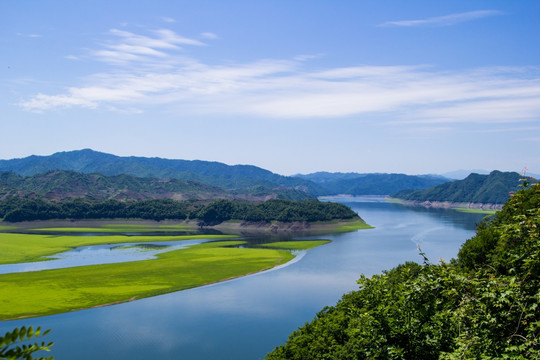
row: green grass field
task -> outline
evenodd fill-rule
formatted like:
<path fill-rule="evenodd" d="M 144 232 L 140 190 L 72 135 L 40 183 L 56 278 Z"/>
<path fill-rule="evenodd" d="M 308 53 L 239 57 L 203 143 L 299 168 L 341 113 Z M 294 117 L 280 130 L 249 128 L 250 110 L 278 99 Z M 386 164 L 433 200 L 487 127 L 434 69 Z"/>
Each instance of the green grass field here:
<path fill-rule="evenodd" d="M 464 212 L 469 213 L 477 213 L 489 215 L 493 215 L 498 211 L 496 210 L 487 210 L 479 209 L 461 208 L 455 208 L 456 211 Z"/>
<path fill-rule="evenodd" d="M 353 220 L 351 221 L 339 221 L 338 224 L 335 229 L 336 232 L 346 232 L 365 229 L 370 229 L 375 228 L 362 220 Z"/>
<path fill-rule="evenodd" d="M 233 247 L 246 242 L 229 240 L 209 242 L 159 254 L 156 259 L 131 262 L 86 266 L 0 275 L 0 321 L 12 319 L 41 316 L 119 303 L 196 287 L 265 270 L 290 261 L 294 256 L 289 250 L 308 250 L 329 242 L 325 240 L 279 242 L 267 244 L 262 248 Z M 144 235 L 128 236 L 124 234 L 115 234 L 96 236 L 74 236 L 61 233 L 130 232 L 163 231 L 182 231 L 187 225 L 174 225 L 107 224 L 94 227 L 69 227 L 28 229 L 33 231 L 56 232 L 60 234 L 28 234 L 0 232 L 0 264 L 10 264 L 49 260 L 43 257 L 67 251 L 75 247 L 105 244 L 144 243 L 198 239 L 221 240 L 238 238 L 238 235 Z M 362 222 L 351 222 L 348 226 L 359 228 L 370 227 Z M 10 230 L 13 228 L 3 226 L 0 230 Z"/>
<path fill-rule="evenodd" d="M 206 243 L 179 250 L 172 251 L 158 255 L 158 259 L 134 262 L 76 267 L 72 268 L 0 275 L 0 320 L 40 316 L 65 312 L 128 301 L 191 288 L 237 277 L 271 268 L 289 261 L 295 256 L 284 250 L 223 247 L 242 243 L 236 241 Z"/>
<path fill-rule="evenodd" d="M 89 227 L 51 227 L 30 229 L 31 231 L 42 232 L 69 232 L 73 233 L 77 232 L 86 233 L 118 233 L 135 232 L 139 233 L 152 232 L 175 232 L 192 231 L 196 229 L 196 227 L 184 224 L 166 225 L 161 225 L 157 226 L 153 225 L 125 224 L 104 224 L 103 226 Z"/>
<path fill-rule="evenodd" d="M 0 264 L 4 264 L 30 262 L 48 260 L 42 257 L 55 254 L 69 250 L 74 247 L 105 244 L 128 243 L 166 241 L 173 241 L 193 239 L 224 239 L 238 237 L 231 235 L 199 235 L 169 236 L 165 235 L 159 236 L 133 236 L 117 235 L 95 236 L 59 236 L 53 235 L 31 234 L 0 233 Z"/>

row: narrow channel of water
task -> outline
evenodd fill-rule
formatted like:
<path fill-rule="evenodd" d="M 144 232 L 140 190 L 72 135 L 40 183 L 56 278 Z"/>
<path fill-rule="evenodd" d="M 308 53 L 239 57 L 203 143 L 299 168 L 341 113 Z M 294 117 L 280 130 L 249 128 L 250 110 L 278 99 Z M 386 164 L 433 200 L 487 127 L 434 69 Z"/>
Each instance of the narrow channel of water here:
<path fill-rule="evenodd" d="M 338 199 L 358 212 L 374 229 L 324 236 L 332 242 L 306 252 L 302 258 L 286 267 L 225 282 L 118 305 L 26 320 L 0 322 L 0 334 L 17 326 L 30 325 L 53 329 L 46 339 L 55 342 L 52 354 L 57 360 L 80 359 L 217 359 L 251 360 L 264 358 L 265 354 L 286 340 L 291 332 L 311 319 L 325 306 L 335 304 L 344 293 L 357 289 L 356 281 L 362 273 L 370 276 L 409 260 L 420 261 L 418 245 L 434 263 L 441 258 L 448 260 L 456 256 L 461 244 L 474 234 L 475 224 L 482 219 L 483 215 L 462 213 L 452 210 L 413 209 L 375 199 Z"/>
<path fill-rule="evenodd" d="M 169 251 L 181 249 L 191 245 L 199 244 L 209 240 L 182 240 L 180 241 L 141 243 L 133 243 L 111 244 L 98 245 L 78 247 L 65 252 L 47 257 L 50 260 L 36 262 L 0 265 L 0 274 L 20 272 L 35 271 L 101 264 L 147 260 L 155 258 L 157 254 Z"/>

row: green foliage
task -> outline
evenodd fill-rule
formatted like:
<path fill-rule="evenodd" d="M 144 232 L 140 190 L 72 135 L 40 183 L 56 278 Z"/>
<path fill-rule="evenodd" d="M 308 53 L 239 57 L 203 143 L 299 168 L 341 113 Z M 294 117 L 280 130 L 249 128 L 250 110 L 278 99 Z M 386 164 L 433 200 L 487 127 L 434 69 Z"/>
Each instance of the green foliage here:
<path fill-rule="evenodd" d="M 183 220 L 188 218 L 200 220 L 202 225 L 214 225 L 232 219 L 253 222 L 269 222 L 273 221 L 290 222 L 304 222 L 327 221 L 339 219 L 353 219 L 358 217 L 356 213 L 346 206 L 338 203 L 322 202 L 315 199 L 311 199 L 300 201 L 275 199 L 260 203 L 252 203 L 218 199 L 204 206 L 200 202 L 192 201 L 178 201 L 167 199 L 163 199 L 123 202 L 117 200 L 95 201 L 76 199 L 58 203 L 49 202 L 39 199 L 9 198 L 0 202 L 0 217 L 4 217 L 5 221 L 13 222 L 54 219 L 99 219 L 132 218 L 158 220 L 171 219 L 179 219 Z"/>
<path fill-rule="evenodd" d="M 123 174 L 114 176 L 107 176 L 97 173 L 87 174 L 64 170 L 56 170 L 30 176 L 25 178 L 10 172 L 0 172 L 0 199 L 9 197 L 18 196 L 28 198 L 43 198 L 48 200 L 59 201 L 78 198 L 83 198 L 88 200 L 103 201 L 108 199 L 125 200 L 139 200 L 171 198 L 180 195 L 184 198 L 195 198 L 220 197 L 228 196 L 228 192 L 221 188 L 204 184 L 199 182 L 176 179 L 161 179 L 146 177 L 146 178 Z"/>
<path fill-rule="evenodd" d="M 43 336 L 50 332 L 50 330 L 44 331 L 42 334 L 40 326 L 34 330 L 32 326 L 27 328 L 24 326 L 20 328 L 15 328 L 12 332 L 7 332 L 4 336 L 0 337 L 0 359 L 14 360 L 18 359 L 31 360 L 33 359 L 38 360 L 51 360 L 55 357 L 43 358 L 45 357 L 34 358 L 33 353 L 40 351 L 50 351 L 50 347 L 55 343 L 51 342 L 47 344 L 45 342 L 29 344 L 25 343 L 17 345 L 15 344 Z"/>
<path fill-rule="evenodd" d="M 124 202 L 115 200 L 97 201 L 99 202 L 80 199 L 76 199 L 58 203 L 47 202 L 41 199 L 30 199 L 10 198 L 0 202 L 0 217 L 3 217 L 5 221 L 13 222 L 54 219 L 101 219 L 132 218 L 158 220 L 169 219 L 186 219 L 189 212 L 188 208 L 194 204 L 189 201 L 181 202 L 167 199 Z"/>
<path fill-rule="evenodd" d="M 477 235 L 464 244 L 457 259 L 451 263 L 431 264 L 424 257 L 424 264 L 407 263 L 382 274 L 369 278 L 362 276 L 359 281 L 360 289 L 344 296 L 336 306 L 326 308 L 317 315 L 314 320 L 293 333 L 286 344 L 269 353 L 266 359 L 502 359 L 540 359 L 540 186 L 536 184 L 515 194 L 492 220 L 484 222 L 478 229 Z"/>
<path fill-rule="evenodd" d="M 210 225 L 233 219 L 254 222 L 269 222 L 273 221 L 288 222 L 306 222 L 327 221 L 339 219 L 352 219 L 359 216 L 348 207 L 342 204 L 327 202 L 321 202 L 315 199 L 311 199 L 300 201 L 273 199 L 259 204 L 247 203 L 240 203 L 228 200 L 217 200 L 202 208 L 196 213 L 192 215 Z"/>

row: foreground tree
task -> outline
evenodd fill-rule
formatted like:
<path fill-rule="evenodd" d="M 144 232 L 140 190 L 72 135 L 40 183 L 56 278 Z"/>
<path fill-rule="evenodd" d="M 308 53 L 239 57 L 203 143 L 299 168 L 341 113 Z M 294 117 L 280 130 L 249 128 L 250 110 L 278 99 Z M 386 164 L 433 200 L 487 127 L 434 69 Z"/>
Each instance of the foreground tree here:
<path fill-rule="evenodd" d="M 33 327 L 31 326 L 27 328 L 24 326 L 20 328 L 15 328 L 12 332 L 7 332 L 4 336 L 0 337 L 0 359 L 14 360 L 18 359 L 31 360 L 51 360 L 55 358 L 51 356 L 47 358 L 44 357 L 34 358 L 33 354 L 38 351 L 50 351 L 50 347 L 55 343 L 51 342 L 47 344 L 45 342 L 37 343 L 24 343 L 26 342 L 46 335 L 51 330 L 44 331 L 42 334 L 40 326 L 34 331 Z"/>

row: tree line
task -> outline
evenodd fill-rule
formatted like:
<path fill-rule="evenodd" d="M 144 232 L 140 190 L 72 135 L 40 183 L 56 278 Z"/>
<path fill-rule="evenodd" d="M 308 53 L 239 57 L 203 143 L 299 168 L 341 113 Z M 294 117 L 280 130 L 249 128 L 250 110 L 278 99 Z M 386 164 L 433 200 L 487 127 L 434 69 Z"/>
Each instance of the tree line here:
<path fill-rule="evenodd" d="M 337 305 L 324 308 L 312 321 L 291 334 L 287 343 L 268 354 L 267 359 L 515 359 L 540 359 L 540 185 L 536 184 L 515 194 L 493 219 L 485 221 L 479 228 L 475 236 L 463 244 L 456 259 L 448 263 L 433 264 L 421 253 L 424 258 L 423 264 L 409 262 L 370 278 L 363 276 L 357 281 L 361 289 L 344 295 Z"/>
<path fill-rule="evenodd" d="M 177 201 L 169 199 L 162 199 L 124 202 L 116 200 L 94 201 L 78 199 L 61 202 L 49 202 L 42 199 L 24 199 L 17 196 L 0 201 L 0 217 L 9 222 L 13 222 L 58 219 L 71 219 L 75 220 L 90 219 L 138 219 L 163 220 L 167 219 L 178 220 L 192 219 L 201 221 L 201 225 L 214 225 L 229 220 L 239 220 L 253 222 L 269 222 L 273 221 L 288 222 L 304 222 L 327 221 L 338 219 L 352 219 L 358 215 L 345 205 L 327 202 L 321 202 L 315 199 L 311 199 L 300 201 L 276 199 L 260 203 L 250 203 L 219 199 L 206 204 L 199 201 L 190 200 L 186 201 Z"/>

